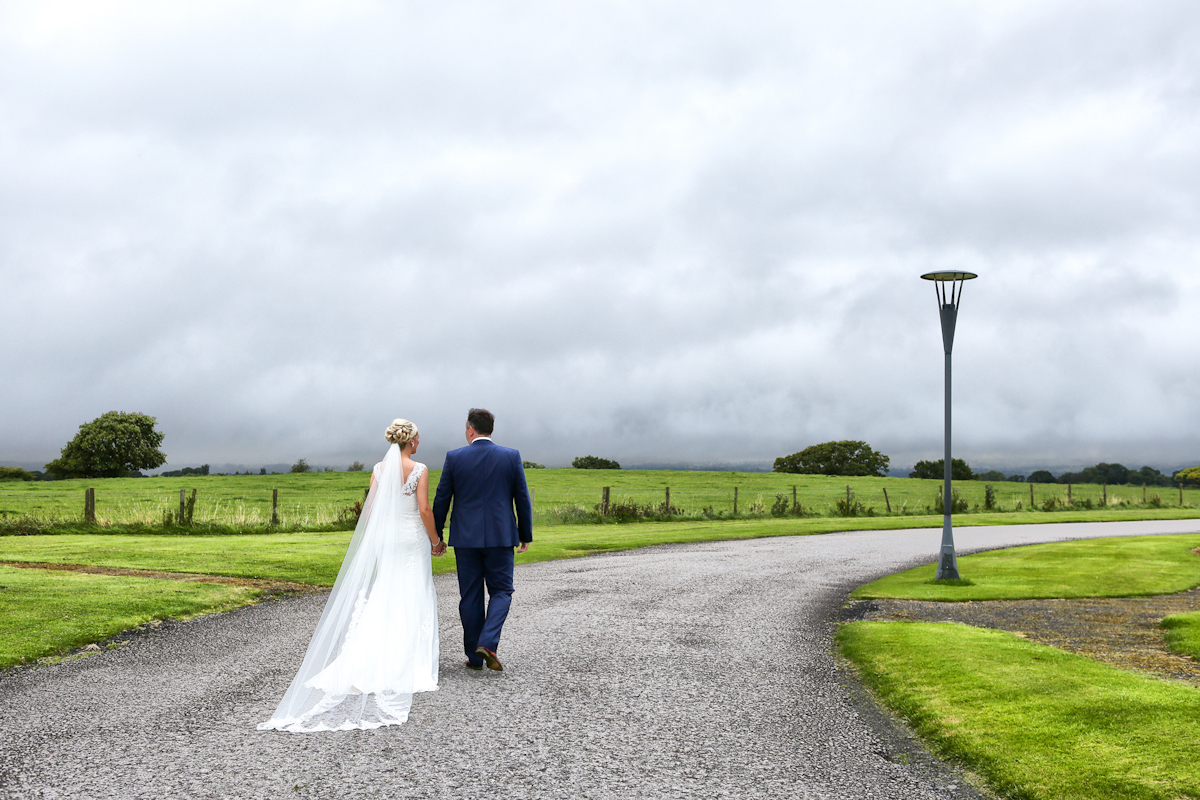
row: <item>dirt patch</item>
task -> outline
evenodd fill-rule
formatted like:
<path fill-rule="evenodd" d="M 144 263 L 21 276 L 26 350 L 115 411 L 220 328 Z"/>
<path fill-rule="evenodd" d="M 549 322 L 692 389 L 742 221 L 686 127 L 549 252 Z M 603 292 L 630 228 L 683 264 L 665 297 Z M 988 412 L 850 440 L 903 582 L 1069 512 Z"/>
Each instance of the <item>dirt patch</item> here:
<path fill-rule="evenodd" d="M 321 587 L 300 583 L 269 579 L 258 579 L 153 570 L 134 569 L 89 565 L 45 562 L 0 561 L 0 566 L 33 569 L 59 570 L 92 574 L 134 577 L 221 584 L 254 588 L 263 590 L 267 597 L 317 593 L 327 591 L 327 587 Z"/>
<path fill-rule="evenodd" d="M 903 620 L 933 622 L 953 622 L 1011 632 L 1037 642 L 1076 653 L 1115 666 L 1188 682 L 1200 687 L 1200 661 L 1168 652 L 1159 623 L 1163 618 L 1173 614 L 1200 610 L 1200 588 L 1181 593 L 1141 598 L 1116 598 L 939 602 L 881 599 L 867 602 L 856 617 L 879 621 Z"/>

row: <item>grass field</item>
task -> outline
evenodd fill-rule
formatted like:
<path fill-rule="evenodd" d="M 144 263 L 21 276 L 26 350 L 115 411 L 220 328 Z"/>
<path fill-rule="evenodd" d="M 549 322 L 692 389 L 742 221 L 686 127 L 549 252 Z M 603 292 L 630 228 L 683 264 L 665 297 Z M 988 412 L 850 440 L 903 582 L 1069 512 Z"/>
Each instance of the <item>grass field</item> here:
<path fill-rule="evenodd" d="M 370 472 L 229 476 L 193 476 L 181 478 L 125 478 L 44 482 L 0 481 L 0 531 L 23 518 L 48 525 L 77 523 L 82 519 L 85 488 L 95 488 L 98 524 L 161 526 L 165 513 L 178 510 L 180 489 L 198 491 L 193 521 L 201 526 L 218 525 L 243 530 L 266 528 L 271 518 L 272 490 L 278 490 L 280 527 L 296 530 L 352 528 L 347 511 L 369 485 Z M 768 517 L 779 495 L 790 509 L 793 494 L 806 515 L 837 516 L 836 505 L 850 486 L 861 515 L 929 515 L 941 482 L 898 478 L 851 478 L 771 473 L 547 469 L 526 472 L 534 496 L 535 524 L 601 521 L 594 515 L 604 486 L 611 487 L 611 504 L 663 505 L 669 487 L 673 518 L 733 518 L 735 487 L 738 495 L 737 517 Z M 1148 488 L 1144 505 L 1142 487 L 1108 487 L 1105 511 L 1132 508 L 1187 508 L 1200 515 L 1200 489 L 1185 489 L 1181 507 L 1178 489 Z M 1035 484 L 1032 511 L 1073 514 L 1101 508 L 1102 488 L 1093 484 L 1072 487 L 1073 505 L 1067 505 L 1067 486 Z M 993 484 L 998 512 L 1030 512 L 1030 484 L 1001 482 Z M 985 485 L 977 480 L 954 484 L 973 512 L 983 511 Z M 431 469 L 431 494 L 441 473 Z"/>
<path fill-rule="evenodd" d="M 942 755 L 958 760 L 985 778 L 1003 796 L 1033 800 L 1173 800 L 1200 797 L 1200 764 L 1194 757 L 1195 743 L 1200 740 L 1200 692 L 1192 687 L 1121 670 L 1003 632 L 953 624 L 856 622 L 842 626 L 837 634 L 840 648 L 856 665 L 864 681 Z"/>
<path fill-rule="evenodd" d="M 1200 534 L 1109 538 L 1043 544 L 985 552 L 959 557 L 959 572 L 972 584 L 960 586 L 934 582 L 935 563 L 890 575 L 855 589 L 850 596 L 855 599 L 898 598 L 932 601 L 950 601 L 1094 597 L 1132 597 L 1174 593 L 1200 586 L 1200 557 L 1190 551 L 1200 546 Z"/>

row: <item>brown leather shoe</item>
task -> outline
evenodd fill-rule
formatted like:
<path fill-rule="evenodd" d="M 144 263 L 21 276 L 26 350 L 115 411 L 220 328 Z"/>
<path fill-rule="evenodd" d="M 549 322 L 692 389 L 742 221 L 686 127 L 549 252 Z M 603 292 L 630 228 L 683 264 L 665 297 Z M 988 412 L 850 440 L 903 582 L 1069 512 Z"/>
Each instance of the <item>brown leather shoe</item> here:
<path fill-rule="evenodd" d="M 478 665 L 474 664 L 468 660 L 468 661 L 464 662 L 467 668 L 476 671 L 480 671 L 484 668 L 482 664 Z"/>
<path fill-rule="evenodd" d="M 477 647 L 475 651 L 476 655 L 483 659 L 489 669 L 497 671 L 503 671 L 503 667 L 496 654 L 492 651 L 483 647 Z"/>

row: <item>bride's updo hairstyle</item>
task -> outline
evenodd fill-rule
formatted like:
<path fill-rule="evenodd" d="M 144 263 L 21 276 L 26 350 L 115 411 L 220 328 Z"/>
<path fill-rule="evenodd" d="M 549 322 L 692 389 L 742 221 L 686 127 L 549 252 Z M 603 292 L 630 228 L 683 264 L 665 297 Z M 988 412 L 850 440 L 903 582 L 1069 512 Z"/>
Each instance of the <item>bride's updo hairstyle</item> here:
<path fill-rule="evenodd" d="M 385 437 L 388 441 L 401 447 L 405 447 L 409 441 L 417 435 L 418 431 L 417 426 L 410 421 L 403 419 L 396 419 L 386 430 Z"/>

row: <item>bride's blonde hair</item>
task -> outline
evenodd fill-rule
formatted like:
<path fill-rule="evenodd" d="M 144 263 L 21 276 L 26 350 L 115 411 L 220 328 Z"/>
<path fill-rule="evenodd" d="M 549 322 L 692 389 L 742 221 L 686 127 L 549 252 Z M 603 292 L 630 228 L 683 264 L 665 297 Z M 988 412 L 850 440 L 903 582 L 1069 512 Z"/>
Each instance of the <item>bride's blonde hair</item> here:
<path fill-rule="evenodd" d="M 403 419 L 396 419 L 386 430 L 385 437 L 388 441 L 397 445 L 403 448 L 413 438 L 419 433 L 416 425 L 410 421 Z"/>

